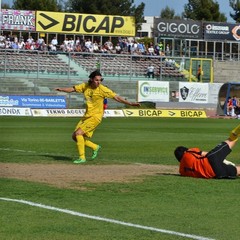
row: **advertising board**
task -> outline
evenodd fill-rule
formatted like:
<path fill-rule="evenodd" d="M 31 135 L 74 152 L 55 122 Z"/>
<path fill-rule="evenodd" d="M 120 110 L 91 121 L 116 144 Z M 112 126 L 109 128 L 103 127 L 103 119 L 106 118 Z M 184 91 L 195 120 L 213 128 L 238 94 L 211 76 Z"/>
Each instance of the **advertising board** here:
<path fill-rule="evenodd" d="M 94 35 L 121 36 L 135 36 L 135 18 L 130 16 L 101 15 L 73 13 L 56 12 L 37 11 L 36 16 L 36 30 L 40 32 L 49 32 L 58 33 L 77 34 Z"/>
<path fill-rule="evenodd" d="M 9 30 L 28 31 L 36 31 L 35 22 L 35 11 L 25 10 L 20 10 L 6 9 L 2 9 L 2 20 L 1 29 L 4 30 Z"/>
<path fill-rule="evenodd" d="M 0 95 L 0 106 L 9 107 L 19 107 L 38 108 L 66 108 L 66 101 L 65 96 L 30 96 L 32 95 L 27 96 L 9 95 Z"/>

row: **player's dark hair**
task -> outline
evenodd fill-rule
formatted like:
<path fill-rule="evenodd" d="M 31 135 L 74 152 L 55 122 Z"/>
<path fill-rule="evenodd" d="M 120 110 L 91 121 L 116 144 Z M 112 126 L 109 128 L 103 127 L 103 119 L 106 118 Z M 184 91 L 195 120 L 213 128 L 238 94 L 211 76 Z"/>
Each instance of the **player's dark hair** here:
<path fill-rule="evenodd" d="M 188 150 L 189 149 L 183 146 L 179 146 L 175 149 L 174 154 L 175 156 L 178 161 L 180 162 L 184 153 L 184 152 Z"/>
<path fill-rule="evenodd" d="M 97 76 L 102 76 L 99 70 L 96 70 L 92 72 L 91 73 L 89 76 L 89 82 L 88 80 L 89 84 L 92 82 L 93 78 L 95 78 Z"/>

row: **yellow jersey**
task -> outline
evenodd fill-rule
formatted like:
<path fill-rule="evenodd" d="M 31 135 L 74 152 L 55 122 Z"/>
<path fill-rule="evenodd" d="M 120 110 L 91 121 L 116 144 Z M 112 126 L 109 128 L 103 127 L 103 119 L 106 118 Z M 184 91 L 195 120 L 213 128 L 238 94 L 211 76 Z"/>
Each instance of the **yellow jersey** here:
<path fill-rule="evenodd" d="M 117 94 L 107 87 L 101 84 L 96 88 L 94 89 L 88 84 L 90 83 L 81 83 L 83 84 L 75 85 L 74 87 L 75 91 L 81 93 L 83 93 L 86 101 L 86 111 L 84 117 L 88 118 L 89 117 L 95 117 L 101 120 L 103 116 L 104 110 L 103 104 L 104 100 L 104 98 L 114 98 Z"/>

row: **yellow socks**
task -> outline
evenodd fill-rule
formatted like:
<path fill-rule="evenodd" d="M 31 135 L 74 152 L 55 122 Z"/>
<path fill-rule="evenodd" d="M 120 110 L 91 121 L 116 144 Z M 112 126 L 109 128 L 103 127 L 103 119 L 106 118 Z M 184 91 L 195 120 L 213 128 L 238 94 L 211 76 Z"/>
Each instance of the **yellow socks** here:
<path fill-rule="evenodd" d="M 77 142 L 77 146 L 79 154 L 79 160 L 75 160 L 78 161 L 75 163 L 79 163 L 80 159 L 82 163 L 82 160 L 86 160 L 85 153 L 85 146 L 89 147 L 90 148 L 94 151 L 100 148 L 99 147 L 97 144 L 96 144 L 90 141 L 85 139 L 82 135 L 77 135 L 76 138 Z"/>
<path fill-rule="evenodd" d="M 85 140 L 85 146 L 86 146 L 94 150 L 96 150 L 98 147 L 98 145 L 94 143 L 89 140 Z"/>
<path fill-rule="evenodd" d="M 76 136 L 77 142 L 77 146 L 79 154 L 79 158 L 83 160 L 84 160 L 86 159 L 85 154 L 85 141 L 83 136 L 82 135 L 78 135 Z"/>
<path fill-rule="evenodd" d="M 230 134 L 229 139 L 233 141 L 237 140 L 240 134 L 240 125 L 237 126 L 237 127 L 232 130 Z"/>

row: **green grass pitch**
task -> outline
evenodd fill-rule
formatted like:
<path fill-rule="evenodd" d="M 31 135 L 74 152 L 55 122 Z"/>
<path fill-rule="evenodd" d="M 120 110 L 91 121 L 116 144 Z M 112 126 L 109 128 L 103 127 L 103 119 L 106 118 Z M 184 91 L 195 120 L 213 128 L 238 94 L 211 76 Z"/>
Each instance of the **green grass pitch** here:
<path fill-rule="evenodd" d="M 2 178 L 0 169 L 0 197 L 13 199 L 24 200 L 99 217 L 145 226 L 152 227 L 153 230 L 137 228 L 110 222 L 106 222 L 72 215 L 62 212 L 31 206 L 25 204 L 0 200 L 0 226 L 0 239 L 38 239 L 90 240 L 95 239 L 108 240 L 152 240 L 199 239 L 238 240 L 240 235 L 239 220 L 240 180 L 212 180 L 185 178 L 174 175 L 157 175 L 144 177 L 144 181 L 121 183 L 82 183 L 83 190 L 63 189 L 45 184 L 30 182 L 8 178 Z M 173 152 L 176 146 L 198 147 L 207 151 L 227 138 L 231 129 L 240 123 L 237 119 L 180 119 L 158 118 L 106 118 L 97 129 L 92 140 L 103 147 L 96 161 L 88 161 L 86 165 L 133 164 L 137 163 L 152 164 L 177 165 Z M 79 118 L 56 118 L 0 117 L 0 163 L 58 164 L 73 165 L 72 160 L 78 156 L 75 143 L 71 140 L 71 135 Z M 240 143 L 233 150 L 228 159 L 240 165 Z M 185 236 L 180 236 L 171 232 L 190 234 Z M 170 233 L 158 232 L 153 229 L 162 229 Z M 87 150 L 87 158 L 90 158 L 91 152 Z"/>

